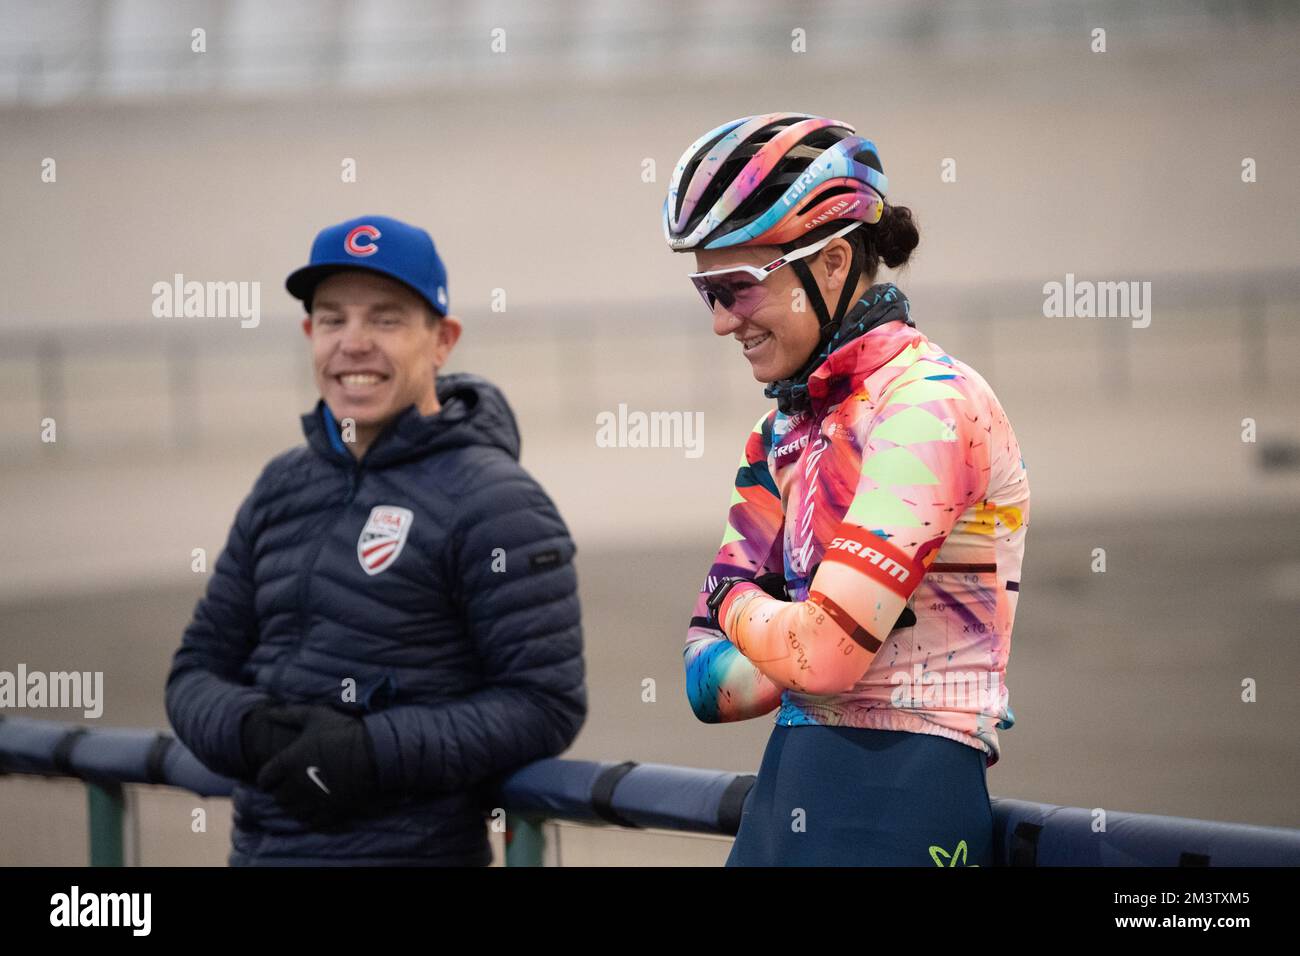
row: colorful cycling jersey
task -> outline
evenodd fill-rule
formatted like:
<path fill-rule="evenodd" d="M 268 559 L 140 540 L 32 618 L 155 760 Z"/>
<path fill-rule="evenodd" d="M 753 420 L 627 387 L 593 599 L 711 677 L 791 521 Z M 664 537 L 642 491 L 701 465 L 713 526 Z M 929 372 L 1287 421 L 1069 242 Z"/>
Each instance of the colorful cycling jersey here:
<path fill-rule="evenodd" d="M 903 322 L 888 322 L 837 348 L 809 378 L 810 409 L 787 416 L 774 409 L 758 422 L 741 457 L 724 538 L 695 606 L 684 653 L 689 701 L 700 720 L 722 722 L 758 717 L 779 707 L 776 723 L 841 725 L 936 734 L 981 749 L 990 767 L 1000 758 L 998 731 L 1014 724 L 1005 682 L 1029 511 L 1028 479 L 1014 432 L 992 389 L 979 374 Z M 705 601 L 719 580 L 730 575 L 747 580 L 731 588 L 712 626 Z M 784 579 L 790 601 L 771 597 L 751 580 L 770 573 Z"/>

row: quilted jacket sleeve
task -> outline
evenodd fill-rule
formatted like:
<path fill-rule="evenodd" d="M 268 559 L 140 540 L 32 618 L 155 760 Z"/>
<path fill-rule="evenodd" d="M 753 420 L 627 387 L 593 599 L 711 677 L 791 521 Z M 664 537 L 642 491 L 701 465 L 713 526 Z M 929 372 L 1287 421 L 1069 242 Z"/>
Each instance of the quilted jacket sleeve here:
<path fill-rule="evenodd" d="M 204 596 L 199 602 L 174 658 L 165 688 L 165 710 L 176 735 L 210 771 L 246 780 L 251 771 L 243 759 L 239 727 L 244 714 L 258 703 L 271 699 L 263 692 L 245 684 L 241 676 L 242 667 L 258 641 L 251 562 L 255 489 L 241 505 Z"/>

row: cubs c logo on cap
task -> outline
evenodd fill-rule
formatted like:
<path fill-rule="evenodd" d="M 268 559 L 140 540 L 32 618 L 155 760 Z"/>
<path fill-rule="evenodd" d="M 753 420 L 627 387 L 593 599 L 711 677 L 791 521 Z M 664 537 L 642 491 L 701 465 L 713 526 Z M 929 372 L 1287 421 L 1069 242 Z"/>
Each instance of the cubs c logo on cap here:
<path fill-rule="evenodd" d="M 373 241 L 382 235 L 378 229 L 370 225 L 360 225 L 349 231 L 344 242 L 345 251 L 352 256 L 363 257 L 372 255 L 378 251 L 377 244 Z"/>

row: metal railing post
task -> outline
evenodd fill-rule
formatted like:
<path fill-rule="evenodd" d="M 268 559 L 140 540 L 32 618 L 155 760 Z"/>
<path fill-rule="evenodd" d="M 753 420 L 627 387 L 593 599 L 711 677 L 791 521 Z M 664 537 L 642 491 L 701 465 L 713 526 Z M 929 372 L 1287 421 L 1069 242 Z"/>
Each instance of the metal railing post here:
<path fill-rule="evenodd" d="M 545 847 L 544 818 L 512 814 L 507 814 L 507 824 L 505 838 L 505 866 L 528 866 L 539 867 L 543 865 Z"/>
<path fill-rule="evenodd" d="M 124 859 L 124 794 L 122 784 L 115 782 L 102 783 L 87 781 L 89 820 L 89 849 L 91 866 L 106 867 L 122 867 Z"/>

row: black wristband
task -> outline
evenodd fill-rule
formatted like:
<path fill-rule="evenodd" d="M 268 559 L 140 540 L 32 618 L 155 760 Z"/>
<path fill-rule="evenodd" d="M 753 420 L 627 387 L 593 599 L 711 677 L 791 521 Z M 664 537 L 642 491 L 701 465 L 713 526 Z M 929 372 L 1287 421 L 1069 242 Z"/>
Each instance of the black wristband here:
<path fill-rule="evenodd" d="M 737 584 L 747 582 L 746 578 L 734 576 L 721 578 L 707 600 L 706 605 L 708 609 L 710 625 L 720 630 L 722 629 L 721 623 L 718 618 L 719 611 L 729 591 Z"/>

